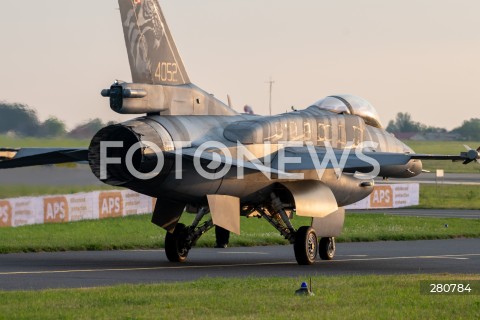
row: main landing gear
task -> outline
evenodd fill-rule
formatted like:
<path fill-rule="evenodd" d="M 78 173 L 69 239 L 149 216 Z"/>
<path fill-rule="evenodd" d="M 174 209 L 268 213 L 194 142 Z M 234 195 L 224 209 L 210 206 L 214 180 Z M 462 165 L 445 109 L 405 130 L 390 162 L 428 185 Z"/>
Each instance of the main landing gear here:
<path fill-rule="evenodd" d="M 321 238 L 319 242 L 319 252 L 318 250 L 319 255 L 322 260 L 332 260 L 334 257 L 336 249 L 335 242 L 335 238 L 331 237 L 329 238 Z"/>
<path fill-rule="evenodd" d="M 169 261 L 174 262 L 185 262 L 190 250 L 196 243 L 200 237 L 214 226 L 213 222 L 211 219 L 198 226 L 201 220 L 209 211 L 207 207 L 200 209 L 195 218 L 191 226 L 188 227 L 181 223 L 177 224 L 173 233 L 167 233 L 165 240 L 165 252 Z"/>
<path fill-rule="evenodd" d="M 299 265 L 309 265 L 314 263 L 317 255 L 318 249 L 318 243 L 317 236 L 315 230 L 311 227 L 305 226 L 301 226 L 295 234 L 294 249 L 295 257 Z"/>
<path fill-rule="evenodd" d="M 333 260 L 335 253 L 335 238 L 331 237 L 318 238 L 315 230 L 309 226 L 303 226 L 296 230 L 293 226 L 279 198 L 272 192 L 270 205 L 262 207 L 251 208 L 251 211 L 256 211 L 273 226 L 293 245 L 295 257 L 299 265 L 310 265 L 315 262 L 317 255 L 323 260 Z M 201 220 L 209 211 L 208 207 L 203 207 L 198 212 L 191 226 L 186 226 L 182 223 L 178 223 L 173 233 L 167 233 L 165 240 L 165 250 L 168 260 L 172 262 L 185 262 L 190 250 L 196 243 L 201 236 L 215 226 L 211 219 L 199 225 Z"/>
<path fill-rule="evenodd" d="M 333 237 L 327 238 L 322 238 L 318 240 L 315 230 L 311 227 L 307 226 L 303 226 L 296 230 L 291 223 L 287 213 L 286 213 L 280 200 L 273 192 L 271 195 L 271 206 L 266 209 L 262 207 L 255 208 L 257 212 L 281 233 L 289 242 L 293 244 L 295 257 L 298 264 L 301 265 L 310 265 L 314 263 L 317 255 L 317 253 L 322 260 L 332 260 L 335 254 L 335 240 Z"/>

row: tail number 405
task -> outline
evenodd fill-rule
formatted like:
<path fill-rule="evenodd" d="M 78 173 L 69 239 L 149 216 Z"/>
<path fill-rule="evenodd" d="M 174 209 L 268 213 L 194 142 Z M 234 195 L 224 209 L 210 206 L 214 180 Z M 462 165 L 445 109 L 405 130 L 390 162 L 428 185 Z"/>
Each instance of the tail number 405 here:
<path fill-rule="evenodd" d="M 166 82 L 176 82 L 176 76 L 178 72 L 178 68 L 177 63 L 176 63 L 159 62 L 155 73 L 155 78 L 161 81 Z"/>

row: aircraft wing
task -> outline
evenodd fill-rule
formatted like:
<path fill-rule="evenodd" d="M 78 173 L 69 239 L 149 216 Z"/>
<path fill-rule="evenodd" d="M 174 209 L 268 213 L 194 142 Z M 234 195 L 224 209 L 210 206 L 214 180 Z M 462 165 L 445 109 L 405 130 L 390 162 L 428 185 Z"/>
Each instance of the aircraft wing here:
<path fill-rule="evenodd" d="M 376 161 L 382 166 L 403 165 L 414 159 L 425 160 L 442 160 L 461 161 L 465 164 L 474 161 L 480 162 L 480 148 L 476 150 L 470 149 L 457 155 L 414 154 L 379 152 L 364 152 L 359 156 L 353 149 L 346 153 L 346 149 L 327 150 L 321 147 L 288 147 L 283 151 L 285 160 L 283 165 L 278 152 L 272 158 L 271 164 L 263 163 L 259 160 L 242 160 L 226 157 L 222 154 L 217 152 L 204 152 L 198 155 L 195 148 L 186 148 L 178 151 L 182 156 L 192 159 L 197 157 L 217 163 L 229 163 L 235 166 L 275 174 L 288 175 L 287 171 L 306 170 L 321 168 L 329 169 L 341 167 L 344 172 L 368 172 L 373 168 L 372 159 Z M 88 161 L 88 148 L 26 148 L 16 149 L 0 148 L 0 169 L 5 169 L 41 165 Z M 176 152 L 169 152 L 170 156 L 176 156 Z M 330 161 L 323 161 L 330 158 Z"/>
<path fill-rule="evenodd" d="M 277 154 L 272 163 L 272 168 L 282 169 L 286 171 L 301 170 L 310 170 L 322 168 L 327 169 L 332 169 L 341 168 L 343 172 L 352 173 L 357 171 L 364 172 L 372 171 L 373 166 L 372 161 L 365 161 L 367 157 L 374 159 L 382 166 L 403 165 L 407 163 L 411 159 L 410 155 L 401 153 L 371 152 L 363 152 L 364 157 L 357 155 L 352 148 L 348 154 L 345 150 L 333 149 L 327 150 L 321 147 L 312 147 L 309 151 L 309 147 L 287 147 L 284 151 L 284 156 Z M 289 161 L 282 165 L 281 157 L 285 157 Z"/>
<path fill-rule="evenodd" d="M 455 155 L 420 154 L 379 152 L 364 151 L 360 154 L 356 154 L 355 149 L 332 149 L 328 150 L 322 147 L 288 147 L 281 151 L 275 153 L 272 157 L 271 163 L 265 163 L 258 160 L 244 160 L 233 158 L 228 158 L 217 150 L 214 152 L 207 152 L 197 153 L 197 148 L 187 148 L 168 153 L 173 157 L 179 154 L 191 160 L 198 158 L 220 164 L 228 163 L 234 166 L 275 174 L 289 175 L 288 171 L 303 170 L 312 170 L 321 168 L 328 169 L 332 169 L 341 168 L 343 172 L 351 173 L 360 172 L 370 172 L 373 168 L 375 160 L 382 167 L 386 166 L 405 165 L 411 160 L 440 160 L 463 161 L 464 164 L 474 161 L 480 162 L 479 150 L 471 150 Z"/>
<path fill-rule="evenodd" d="M 445 155 L 423 154 L 412 154 L 411 157 L 412 159 L 427 160 L 444 160 L 459 161 L 463 161 L 463 164 L 467 164 L 473 161 L 480 163 L 480 156 L 479 158 L 480 147 L 476 150 L 472 149 L 465 145 L 468 151 L 466 152 L 462 152 L 458 155 Z"/>
<path fill-rule="evenodd" d="M 337 149 L 332 149 L 328 150 L 322 147 L 315 147 L 287 147 L 284 151 L 284 157 L 289 161 L 281 165 L 281 156 L 277 153 L 272 162 L 272 168 L 288 171 L 297 170 L 311 170 L 319 168 L 330 169 L 341 168 L 344 172 L 353 173 L 357 171 L 362 172 L 369 172 L 373 167 L 373 160 L 379 163 L 381 167 L 386 166 L 405 165 L 411 160 L 417 159 L 420 160 L 440 160 L 463 161 L 464 164 L 474 161 L 480 162 L 479 149 L 475 150 L 470 149 L 468 152 L 463 152 L 458 155 L 415 154 L 405 153 L 376 152 L 366 151 L 359 155 L 352 149 L 345 149 L 341 150 Z M 328 158 L 331 161 L 323 161 Z"/>
<path fill-rule="evenodd" d="M 63 163 L 88 161 L 88 148 L 26 148 L 16 149 L 0 148 L 0 169 L 6 169 L 39 165 L 58 164 Z"/>

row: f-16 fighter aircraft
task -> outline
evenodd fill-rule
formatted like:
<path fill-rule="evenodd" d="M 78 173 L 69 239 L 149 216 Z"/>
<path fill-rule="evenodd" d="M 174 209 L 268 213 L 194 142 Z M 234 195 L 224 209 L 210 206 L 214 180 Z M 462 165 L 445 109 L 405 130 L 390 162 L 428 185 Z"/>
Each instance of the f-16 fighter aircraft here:
<path fill-rule="evenodd" d="M 422 159 L 439 159 L 470 162 L 479 160 L 479 150 L 469 150 L 456 156 L 415 154 L 409 147 L 384 130 L 375 109 L 364 99 L 350 95 L 331 95 L 302 110 L 271 116 L 240 114 L 191 82 L 157 0 L 119 0 L 121 18 L 132 76 L 132 83 L 117 81 L 100 93 L 109 99 L 111 110 L 123 114 L 135 114 L 140 116 L 126 122 L 105 127 L 94 136 L 88 149 L 4 149 L 0 168 L 6 168 L 87 160 L 94 174 L 106 184 L 124 187 L 159 199 L 153 213 L 152 222 L 168 231 L 165 240 L 166 257 L 173 262 L 184 262 L 191 249 L 202 235 L 216 225 L 240 234 L 240 216 L 264 218 L 293 245 L 296 259 L 302 265 L 314 263 L 317 254 L 323 259 L 333 259 L 335 252 L 335 239 L 342 231 L 345 216 L 343 207 L 367 197 L 373 190 L 375 176 L 401 178 L 410 178 L 422 173 Z M 295 228 L 290 221 L 295 216 L 312 217 L 311 225 Z M 196 215 L 190 227 L 178 222 L 185 210 Z"/>

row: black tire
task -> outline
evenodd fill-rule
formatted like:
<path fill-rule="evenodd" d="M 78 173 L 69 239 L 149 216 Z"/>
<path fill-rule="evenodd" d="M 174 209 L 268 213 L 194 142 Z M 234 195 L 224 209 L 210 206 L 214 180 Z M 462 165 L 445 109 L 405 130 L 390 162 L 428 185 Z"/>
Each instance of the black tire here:
<path fill-rule="evenodd" d="M 230 233 L 231 232 L 219 226 L 215 226 L 215 233 L 216 239 L 215 248 L 227 248 L 227 247 L 229 243 Z"/>
<path fill-rule="evenodd" d="M 309 265 L 314 264 L 318 249 L 318 242 L 315 230 L 311 227 L 307 226 L 304 226 L 299 228 L 295 235 L 294 250 L 296 260 L 299 265 Z"/>
<path fill-rule="evenodd" d="M 331 237 L 332 238 L 321 238 L 319 242 L 319 246 L 318 251 L 319 255 L 322 260 L 331 260 L 334 258 L 336 249 L 335 244 L 335 238 Z"/>
<path fill-rule="evenodd" d="M 185 246 L 184 243 L 186 235 L 186 227 L 184 224 L 178 223 L 175 228 L 174 232 L 172 233 L 167 232 L 165 239 L 165 251 L 167 258 L 170 262 L 185 262 L 188 255 L 188 251 Z"/>

